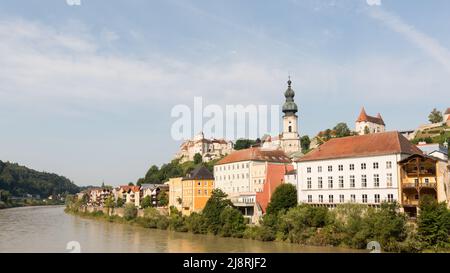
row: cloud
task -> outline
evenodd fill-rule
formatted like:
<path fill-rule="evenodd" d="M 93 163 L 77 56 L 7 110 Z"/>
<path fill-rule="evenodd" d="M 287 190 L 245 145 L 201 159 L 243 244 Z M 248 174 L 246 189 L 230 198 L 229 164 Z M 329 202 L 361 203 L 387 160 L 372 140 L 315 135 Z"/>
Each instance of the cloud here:
<path fill-rule="evenodd" d="M 370 6 L 381 6 L 381 0 L 366 0 L 366 3 Z"/>
<path fill-rule="evenodd" d="M 405 22 L 397 16 L 381 9 L 374 9 L 369 12 L 371 17 L 380 21 L 388 27 L 394 31 L 402 35 L 412 43 L 423 50 L 437 62 L 444 66 L 444 67 L 450 74 L 450 51 L 439 43 L 437 40 L 418 30 L 413 26 Z"/>

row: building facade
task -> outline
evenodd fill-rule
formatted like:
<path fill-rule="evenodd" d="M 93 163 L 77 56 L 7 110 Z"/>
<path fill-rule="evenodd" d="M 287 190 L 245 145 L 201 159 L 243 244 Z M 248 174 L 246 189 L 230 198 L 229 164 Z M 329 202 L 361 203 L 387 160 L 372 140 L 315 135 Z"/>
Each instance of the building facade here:
<path fill-rule="evenodd" d="M 182 195 L 181 199 L 182 207 L 182 215 L 189 215 L 193 212 L 198 212 L 202 211 L 211 195 L 214 188 L 214 176 L 209 170 L 204 167 L 198 167 L 182 179 Z"/>
<path fill-rule="evenodd" d="M 222 139 L 206 139 L 202 131 L 192 139 L 186 141 L 181 144 L 179 152 L 176 154 L 175 158 L 180 160 L 181 163 L 188 161 L 193 161 L 196 153 L 200 154 L 205 162 L 219 158 L 225 155 L 230 154 L 233 150 L 233 142 Z"/>
<path fill-rule="evenodd" d="M 257 193 L 263 193 L 267 183 L 276 184 L 272 175 L 269 183 L 268 179 L 268 175 L 275 166 L 279 166 L 285 170 L 287 165 L 291 165 L 291 161 L 287 155 L 281 150 L 275 149 L 271 149 L 256 147 L 247 149 L 236 151 L 219 161 L 214 168 L 214 172 L 216 188 L 220 189 L 226 193 L 235 206 L 239 208 L 246 218 L 251 219 L 251 222 L 255 222 L 264 212 L 257 203 Z M 277 179 L 281 182 L 284 178 L 284 173 Z"/>
<path fill-rule="evenodd" d="M 392 202 L 400 200 L 400 171 L 398 162 L 414 154 L 422 154 L 420 150 L 397 132 L 386 132 L 382 133 L 332 139 L 306 155 L 297 161 L 298 183 L 298 197 L 300 203 L 305 203 L 333 207 L 341 203 L 351 202 L 379 206 L 383 201 Z"/>
<path fill-rule="evenodd" d="M 170 178 L 168 183 L 169 185 L 169 207 L 173 207 L 177 208 L 178 211 L 182 211 L 182 204 L 183 188 L 183 184 L 182 177 L 178 177 L 176 178 Z"/>
<path fill-rule="evenodd" d="M 385 132 L 385 124 L 382 118 L 380 113 L 378 113 L 376 117 L 370 116 L 368 115 L 363 107 L 357 120 L 356 119 L 355 127 L 355 131 L 360 135 L 362 135 L 370 133 L 380 133 Z"/>
<path fill-rule="evenodd" d="M 407 214 L 411 217 L 416 217 L 418 212 L 419 200 L 425 195 L 429 195 L 439 202 L 447 202 L 448 207 L 450 208 L 450 187 L 449 168 L 448 160 L 446 160 L 426 155 L 413 155 L 399 162 L 400 167 L 401 199 L 400 203 Z"/>

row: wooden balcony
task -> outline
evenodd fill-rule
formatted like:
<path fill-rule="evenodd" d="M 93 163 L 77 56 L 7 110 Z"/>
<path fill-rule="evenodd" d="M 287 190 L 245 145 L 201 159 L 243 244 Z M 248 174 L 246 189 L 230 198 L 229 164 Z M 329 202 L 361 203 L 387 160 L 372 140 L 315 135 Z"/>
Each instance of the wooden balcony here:
<path fill-rule="evenodd" d="M 436 189 L 437 187 L 437 183 L 435 182 L 427 182 L 429 183 L 423 182 L 419 182 L 421 183 L 402 183 L 402 188 L 404 189 L 413 188 L 417 189 L 418 188 L 425 188 Z"/>

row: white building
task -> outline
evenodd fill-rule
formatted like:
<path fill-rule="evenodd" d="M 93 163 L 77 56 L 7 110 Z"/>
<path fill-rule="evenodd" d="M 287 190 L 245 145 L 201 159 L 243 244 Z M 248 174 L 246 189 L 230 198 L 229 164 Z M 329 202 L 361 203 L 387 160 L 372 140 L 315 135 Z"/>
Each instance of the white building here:
<path fill-rule="evenodd" d="M 398 162 L 413 154 L 423 154 L 418 148 L 397 132 L 387 132 L 383 133 L 332 139 L 306 155 L 297 161 L 298 181 L 298 194 L 299 202 L 333 207 L 337 204 L 349 202 L 377 205 L 384 201 L 394 201 L 399 200 L 400 189 L 399 184 L 399 170 Z"/>
<path fill-rule="evenodd" d="M 363 107 L 359 116 L 355 124 L 355 130 L 359 135 L 363 135 L 367 133 L 380 133 L 385 132 L 385 124 L 379 112 L 376 117 L 370 116 L 366 114 L 364 107 Z"/>
<path fill-rule="evenodd" d="M 179 159 L 183 162 L 189 161 L 193 161 L 196 153 L 200 154 L 205 162 L 212 160 L 231 153 L 233 150 L 233 142 L 222 139 L 206 139 L 202 131 L 191 140 L 188 140 L 181 144 L 179 152 L 176 154 L 175 158 Z"/>
<path fill-rule="evenodd" d="M 424 154 L 438 158 L 444 160 L 448 160 L 448 148 L 444 145 L 437 143 L 428 144 L 423 142 L 420 142 L 417 146 L 418 148 L 424 152 Z"/>

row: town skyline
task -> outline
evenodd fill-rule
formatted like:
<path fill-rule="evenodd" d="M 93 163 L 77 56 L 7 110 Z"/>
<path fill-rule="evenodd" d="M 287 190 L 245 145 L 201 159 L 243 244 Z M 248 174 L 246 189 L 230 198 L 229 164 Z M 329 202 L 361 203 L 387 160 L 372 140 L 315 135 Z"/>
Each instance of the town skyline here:
<path fill-rule="evenodd" d="M 0 160 L 15 162 L 35 169 L 62 174 L 81 186 L 102 183 L 118 185 L 136 181 L 153 164 L 160 165 L 172 159 L 181 142 L 171 139 L 170 128 L 175 119 L 170 116 L 171 109 L 178 104 L 192 105 L 194 96 L 202 96 L 206 104 L 247 104 L 282 105 L 288 74 L 292 77 L 295 100 L 299 107 L 299 135 L 314 136 L 320 131 L 345 121 L 352 130 L 362 106 L 371 114 L 381 113 L 389 131 L 413 129 L 427 122 L 427 116 L 434 107 L 443 112 L 448 106 L 450 85 L 448 52 L 450 41 L 446 34 L 450 28 L 446 13 L 450 6 L 446 1 L 437 1 L 427 6 L 420 3 L 379 1 L 381 5 L 369 6 L 366 1 L 288 1 L 257 8 L 256 2 L 233 3 L 225 8 L 222 2 L 208 3 L 174 1 L 162 2 L 132 1 L 126 4 L 110 0 L 109 6 L 84 0 L 79 7 L 68 6 L 65 1 L 54 1 L 43 4 L 37 1 L 0 4 L 0 37 L 3 42 L 0 58 L 3 85 L 0 89 L 0 126 L 4 129 L 0 138 Z M 133 16 L 133 20 L 119 16 L 118 11 Z M 435 20 L 421 20 L 431 16 Z M 103 10 L 99 16 L 95 10 Z"/>

